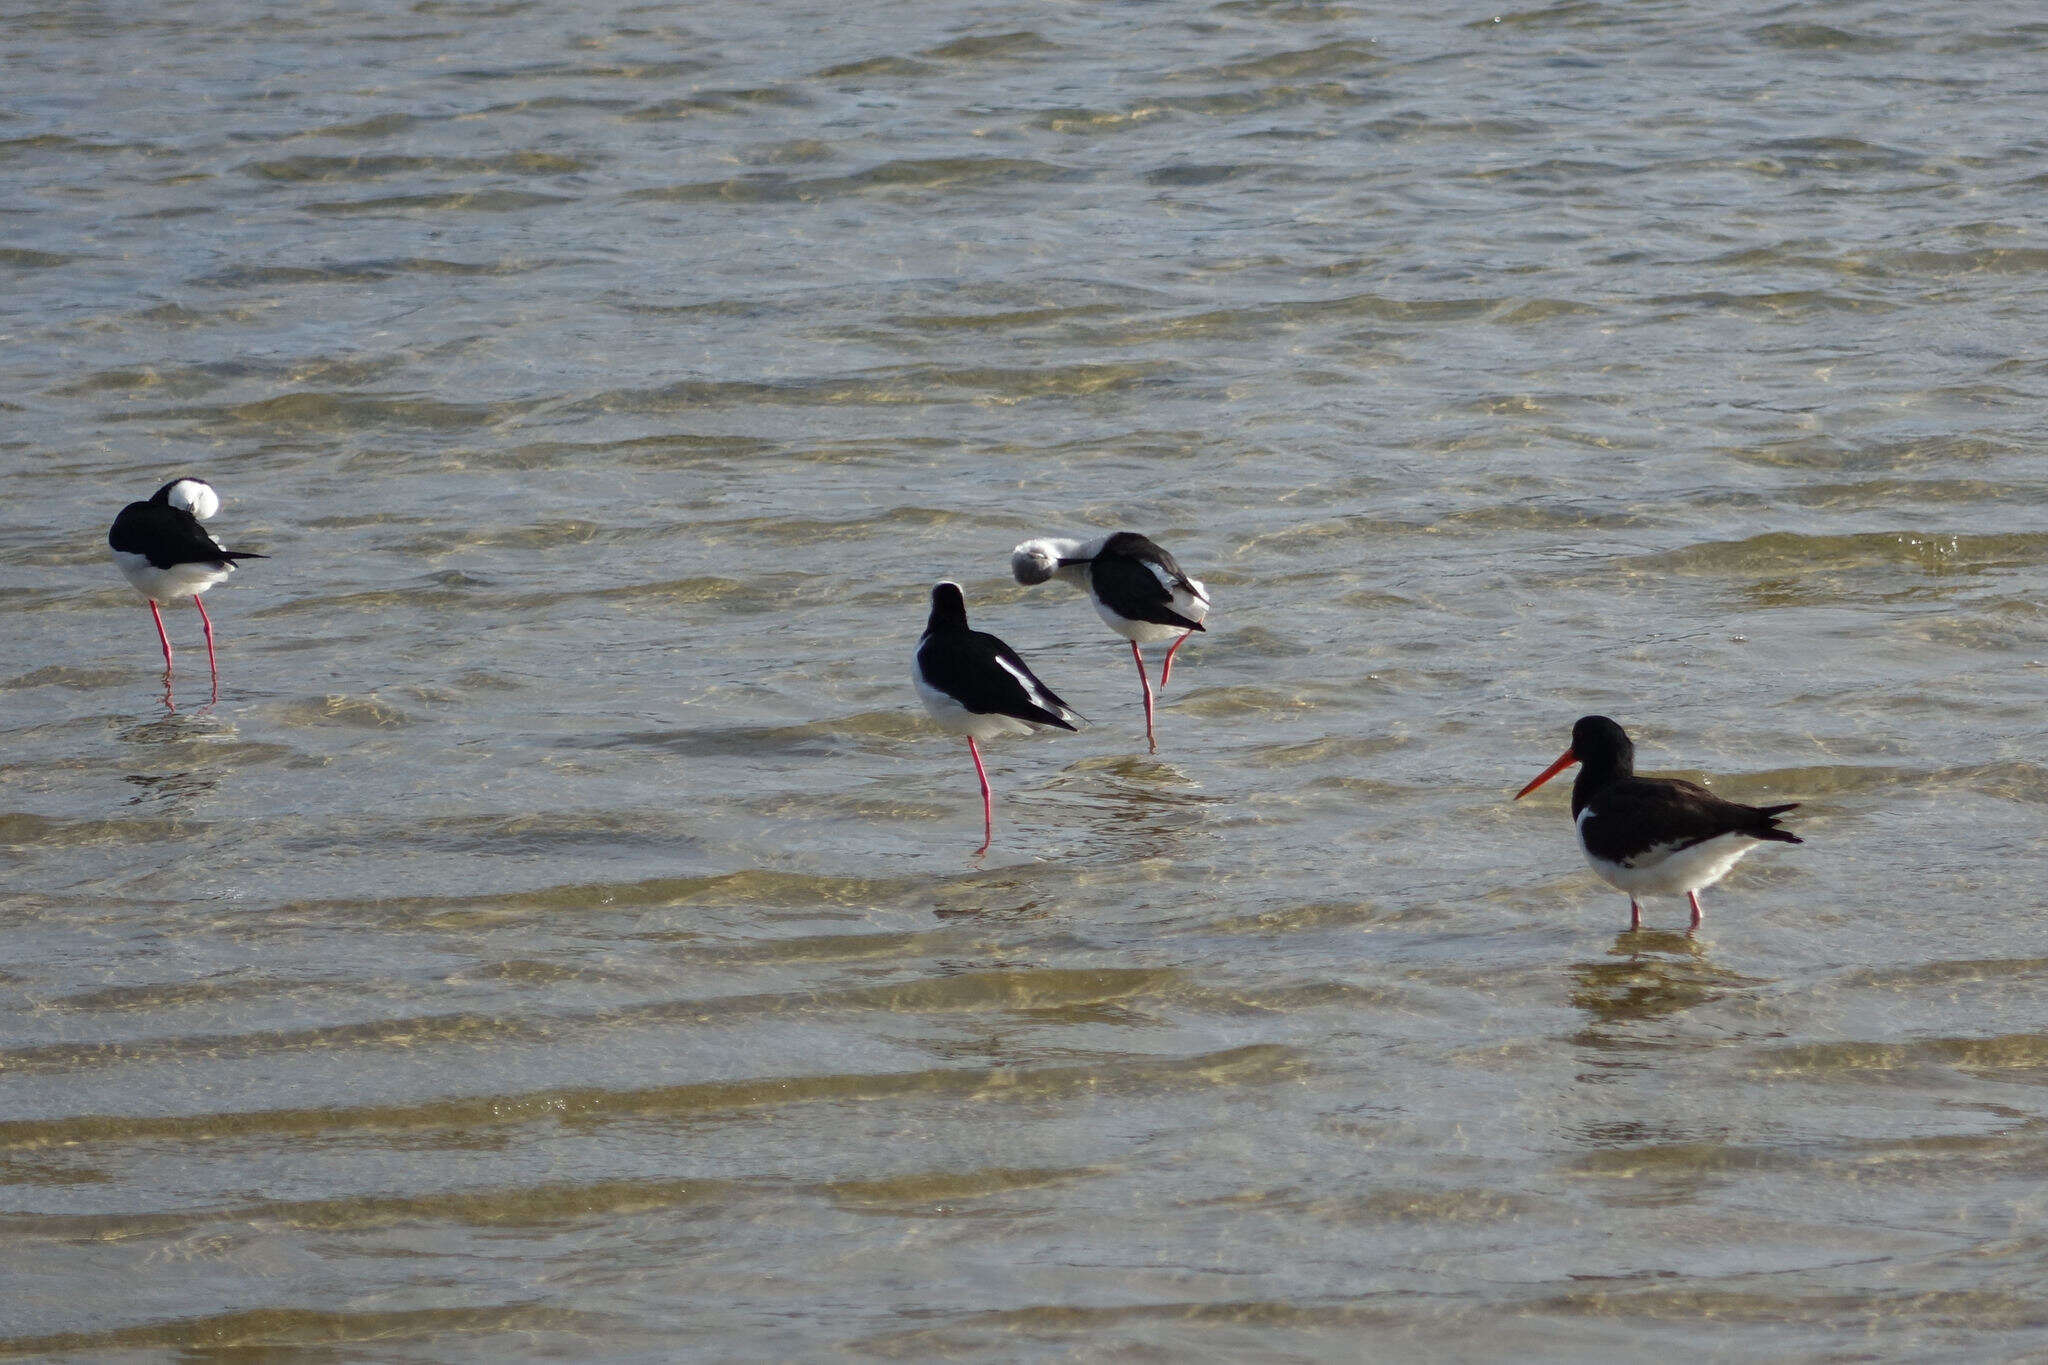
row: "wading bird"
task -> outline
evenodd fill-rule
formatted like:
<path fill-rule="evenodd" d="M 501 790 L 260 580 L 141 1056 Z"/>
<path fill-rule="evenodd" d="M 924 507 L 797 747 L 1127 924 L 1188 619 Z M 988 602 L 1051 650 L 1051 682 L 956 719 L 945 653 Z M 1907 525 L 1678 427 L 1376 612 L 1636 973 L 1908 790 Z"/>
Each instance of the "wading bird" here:
<path fill-rule="evenodd" d="M 1631 897 L 1630 930 L 1641 929 L 1640 895 L 1685 893 L 1691 907 L 1690 933 L 1704 920 L 1697 893 L 1720 879 L 1746 854 L 1764 842 L 1803 843 L 1801 838 L 1778 826 L 1776 819 L 1799 803 L 1754 807 L 1729 801 L 1688 780 L 1635 777 L 1633 743 L 1615 720 L 1589 715 L 1575 722 L 1570 748 L 1514 797 L 1521 799 L 1575 762 L 1582 765 L 1572 792 L 1572 810 L 1581 848 L 1596 875 Z"/>
<path fill-rule="evenodd" d="M 1016 546 L 1011 563 L 1014 579 L 1029 587 L 1059 576 L 1086 589 L 1099 616 L 1113 631 L 1130 641 L 1143 692 L 1149 750 L 1157 753 L 1154 725 L 1154 695 L 1139 646 L 1173 641 L 1162 663 L 1160 685 L 1162 691 L 1170 677 L 1174 654 L 1192 633 L 1202 631 L 1211 603 L 1203 583 L 1188 576 L 1169 552 L 1144 536 L 1124 530 L 1089 542 L 1060 538 L 1040 538 Z"/>
<path fill-rule="evenodd" d="M 165 658 L 167 697 L 174 656 L 157 604 L 189 596 L 198 609 L 207 643 L 214 698 L 218 700 L 218 676 L 212 625 L 199 596 L 235 572 L 235 560 L 268 557 L 254 552 L 226 550 L 200 523 L 218 512 L 221 504 L 218 493 L 208 482 L 192 478 L 177 478 L 162 486 L 147 500 L 128 504 L 113 522 L 108 539 L 114 561 L 128 580 L 149 602 Z"/>
<path fill-rule="evenodd" d="M 977 741 L 1055 728 L 1074 731 L 1082 718 L 1046 687 L 1007 644 L 994 635 L 970 629 L 961 588 L 948 580 L 932 588 L 930 617 L 914 657 L 912 680 L 929 714 L 942 729 L 967 738 L 978 776 L 984 805 L 985 839 L 977 853 L 985 852 L 992 840 L 992 796 Z"/>

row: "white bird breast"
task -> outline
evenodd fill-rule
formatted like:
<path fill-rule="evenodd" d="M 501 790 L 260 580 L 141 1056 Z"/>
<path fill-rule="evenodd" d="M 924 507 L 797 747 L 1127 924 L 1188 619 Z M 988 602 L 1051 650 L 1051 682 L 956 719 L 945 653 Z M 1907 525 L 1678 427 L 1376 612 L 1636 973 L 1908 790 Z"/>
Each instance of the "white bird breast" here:
<path fill-rule="evenodd" d="M 1725 876 L 1740 859 L 1763 842 L 1745 835 L 1730 832 L 1679 850 L 1670 845 L 1654 845 L 1624 865 L 1596 857 L 1584 844 L 1583 830 L 1586 819 L 1594 813 L 1589 805 L 1577 819 L 1582 851 L 1594 872 L 1610 885 L 1633 896 L 1648 894 L 1679 895 L 1707 888 Z"/>
<path fill-rule="evenodd" d="M 1188 631 L 1183 627 L 1129 619 L 1113 611 L 1090 588 L 1090 600 L 1099 616 L 1112 631 L 1139 644 L 1158 644 L 1176 640 Z M 1193 593 L 1180 586 L 1158 565 L 1147 561 L 1146 566 L 1169 594 L 1172 611 L 1198 623 L 1205 619 L 1211 607 L 1204 585 L 1198 580 L 1189 579 Z"/>
<path fill-rule="evenodd" d="M 920 670 L 913 668 L 912 681 L 928 713 L 938 726 L 949 733 L 967 736 L 979 741 L 987 741 L 1005 735 L 1028 734 L 1039 728 L 1017 719 L 1000 714 L 971 712 L 946 693 L 929 685 Z"/>
<path fill-rule="evenodd" d="M 113 557 L 120 570 L 134 588 L 146 598 L 161 602 L 197 596 L 234 573 L 232 562 L 178 564 L 166 569 L 153 566 L 146 556 L 124 551 L 112 551 Z"/>

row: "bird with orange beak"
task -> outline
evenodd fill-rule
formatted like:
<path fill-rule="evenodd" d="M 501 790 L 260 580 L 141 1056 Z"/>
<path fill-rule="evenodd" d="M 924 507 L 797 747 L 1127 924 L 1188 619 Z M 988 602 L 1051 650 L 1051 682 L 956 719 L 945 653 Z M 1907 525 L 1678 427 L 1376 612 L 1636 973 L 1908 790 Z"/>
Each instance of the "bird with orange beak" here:
<path fill-rule="evenodd" d="M 1726 800 L 1693 782 L 1635 776 L 1633 743 L 1617 723 L 1606 716 L 1586 716 L 1575 722 L 1570 748 L 1515 796 L 1520 800 L 1575 763 L 1581 766 L 1573 787 L 1571 808 L 1581 848 L 1597 876 L 1630 896 L 1632 931 L 1642 928 L 1640 896 L 1685 894 L 1692 910 L 1688 932 L 1697 931 L 1704 917 L 1697 893 L 1721 879 L 1743 856 L 1764 842 L 1803 843 L 1802 839 L 1777 825 L 1777 818 L 1799 803 L 1754 807 Z"/>

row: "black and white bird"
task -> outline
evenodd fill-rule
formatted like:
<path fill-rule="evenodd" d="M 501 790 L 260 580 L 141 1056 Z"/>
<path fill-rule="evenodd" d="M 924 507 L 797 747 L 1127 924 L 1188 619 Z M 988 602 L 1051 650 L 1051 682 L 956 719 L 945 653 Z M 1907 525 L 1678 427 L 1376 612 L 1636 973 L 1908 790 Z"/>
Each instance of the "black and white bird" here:
<path fill-rule="evenodd" d="M 164 653 L 168 682 L 174 655 L 159 611 L 158 602 L 190 597 L 199 611 L 206 638 L 216 700 L 218 695 L 218 677 L 212 626 L 199 595 L 234 573 L 236 560 L 268 557 L 254 552 L 227 550 L 200 523 L 218 512 L 221 504 L 217 491 L 204 480 L 182 477 L 164 484 L 148 500 L 131 503 L 122 510 L 110 528 L 108 540 L 114 561 L 131 584 L 149 603 Z"/>
<path fill-rule="evenodd" d="M 1799 803 L 1754 807 L 1729 801 L 1688 780 L 1635 777 L 1633 743 L 1615 720 L 1589 715 L 1575 722 L 1570 747 L 1547 769 L 1515 795 L 1518 801 L 1575 762 L 1582 766 L 1573 786 L 1572 810 L 1580 844 L 1595 874 L 1631 897 L 1631 930 L 1641 929 L 1640 895 L 1685 893 L 1692 909 L 1689 931 L 1697 930 L 1704 916 L 1696 893 L 1719 880 L 1746 854 L 1764 842 L 1803 843 L 1802 839 L 1777 825 L 1777 819 Z"/>
<path fill-rule="evenodd" d="M 932 588 L 930 617 L 914 656 L 912 680 L 928 713 L 942 729 L 967 738 L 980 782 L 986 834 L 979 852 L 985 852 L 992 840 L 992 798 L 977 741 L 1056 728 L 1074 731 L 1082 719 L 1034 675 L 1013 649 L 995 635 L 970 629 L 961 587 L 947 580 Z"/>
<path fill-rule="evenodd" d="M 1203 584 L 1187 575 L 1170 553 L 1143 535 L 1122 531 L 1087 542 L 1063 538 L 1039 538 L 1017 545 L 1011 559 L 1012 574 L 1021 585 L 1037 585 L 1057 576 L 1086 589 L 1099 616 L 1111 630 L 1129 640 L 1143 689 L 1148 745 L 1156 753 L 1153 692 L 1139 645 L 1173 642 L 1162 663 L 1160 688 L 1169 682 L 1174 654 L 1192 633 L 1202 631 L 1212 603 Z"/>

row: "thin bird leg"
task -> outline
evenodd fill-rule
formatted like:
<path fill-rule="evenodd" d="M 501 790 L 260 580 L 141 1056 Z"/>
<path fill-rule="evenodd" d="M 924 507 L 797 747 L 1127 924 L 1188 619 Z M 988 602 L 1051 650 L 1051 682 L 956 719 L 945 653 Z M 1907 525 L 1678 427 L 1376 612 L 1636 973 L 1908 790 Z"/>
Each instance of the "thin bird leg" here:
<path fill-rule="evenodd" d="M 1691 916 L 1688 933 L 1696 932 L 1703 921 L 1703 910 L 1694 891 L 1688 891 L 1688 898 L 1691 908 Z"/>
<path fill-rule="evenodd" d="M 195 595 L 192 599 L 201 616 L 208 649 L 209 663 L 212 678 L 213 700 L 218 702 L 218 675 L 213 633 L 209 617 L 205 611 L 201 599 Z"/>
<path fill-rule="evenodd" d="M 992 800 L 990 787 L 975 738 L 969 735 L 969 743 L 980 784 L 981 794 L 984 802 L 985 836 L 983 844 L 976 850 L 977 854 L 985 853 L 992 842 Z"/>
<path fill-rule="evenodd" d="M 1154 696 L 1137 642 L 1132 640 L 1131 649 L 1141 680 L 1141 685 L 1144 690 L 1144 704 L 1149 750 L 1156 755 L 1157 747 L 1154 731 Z"/>
<path fill-rule="evenodd" d="M 1631 900 L 1631 908 L 1630 931 L 1639 931 L 1642 927 L 1642 916 L 1640 906 L 1636 899 L 1632 895 Z"/>
<path fill-rule="evenodd" d="M 160 639 L 166 664 L 166 675 L 171 672 L 173 665 L 172 661 L 173 657 L 172 648 L 165 629 L 156 600 L 150 598 L 149 603 Z"/>
<path fill-rule="evenodd" d="M 1163 690 L 1170 680 L 1174 654 L 1191 636 L 1193 632 L 1189 630 L 1176 640 L 1169 649 L 1163 661 L 1160 689 Z"/>

